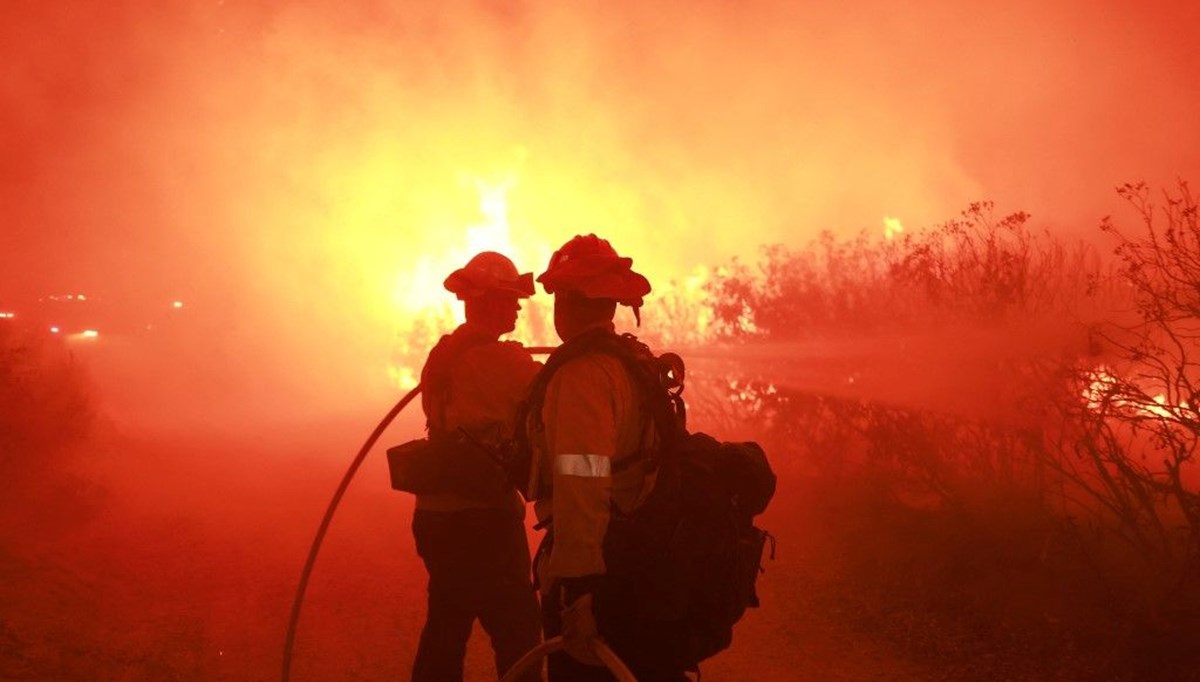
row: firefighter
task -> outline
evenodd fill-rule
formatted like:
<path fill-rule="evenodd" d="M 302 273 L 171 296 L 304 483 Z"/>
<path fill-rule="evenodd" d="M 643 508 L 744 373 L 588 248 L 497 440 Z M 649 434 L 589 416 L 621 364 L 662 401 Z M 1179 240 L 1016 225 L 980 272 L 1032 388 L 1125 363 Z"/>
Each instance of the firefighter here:
<path fill-rule="evenodd" d="M 540 525 L 550 527 L 537 556 L 536 570 L 541 591 L 544 634 L 547 638 L 562 634 L 566 652 L 550 655 L 548 665 L 550 682 L 613 679 L 591 650 L 591 640 L 601 636 L 642 682 L 673 682 L 689 678 L 661 655 L 664 634 L 641 617 L 634 588 L 623 577 L 609 573 L 606 563 L 606 538 L 617 516 L 632 514 L 648 496 L 656 479 L 648 458 L 636 456 L 654 439 L 652 420 L 640 408 L 635 381 L 621 361 L 610 353 L 581 349 L 579 345 L 593 343 L 597 336 L 615 337 L 614 317 L 617 305 L 631 306 L 640 324 L 640 307 L 651 288 L 646 278 L 631 269 L 633 259 L 620 257 L 608 242 L 591 234 L 573 238 L 552 256 L 547 270 L 537 278 L 554 298 L 554 326 L 563 343 L 556 354 L 572 353 L 559 365 L 553 356 L 546 365 L 557 367 L 545 382 L 544 402 L 526 425 L 532 457 L 529 492 Z"/>
<path fill-rule="evenodd" d="M 527 651 L 541 642 L 537 595 L 531 581 L 530 553 L 524 523 L 525 508 L 514 485 L 500 483 L 492 494 L 452 492 L 417 495 L 412 526 L 416 547 L 428 571 L 428 611 L 413 667 L 413 682 L 461 682 L 467 641 L 476 618 L 490 638 L 500 677 Z M 422 371 L 422 402 L 431 438 L 458 439 L 456 447 L 494 447 L 509 434 L 518 403 L 540 366 L 518 342 L 499 342 L 499 337 L 514 330 L 521 300 L 534 294 L 532 273 L 520 274 L 508 258 L 496 252 L 482 252 L 446 279 L 444 286 L 464 302 L 466 322 L 440 340 L 430 354 Z M 541 676 L 533 673 L 524 680 L 537 681 Z"/>

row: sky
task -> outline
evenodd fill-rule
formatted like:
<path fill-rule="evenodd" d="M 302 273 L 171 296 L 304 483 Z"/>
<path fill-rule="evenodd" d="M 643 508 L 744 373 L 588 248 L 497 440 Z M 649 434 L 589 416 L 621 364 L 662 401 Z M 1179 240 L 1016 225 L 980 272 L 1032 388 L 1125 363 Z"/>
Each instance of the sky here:
<path fill-rule="evenodd" d="M 1123 216 L 1114 185 L 1143 179 L 1161 188 L 1200 171 L 1200 52 L 1193 35 L 1200 13 L 1196 3 L 871 1 L 854 3 L 746 2 L 302 2 L 223 0 L 157 3 L 81 0 L 70 3 L 9 3 L 0 13 L 0 190 L 6 214 L 0 236 L 0 301 L 76 290 L 140 309 L 183 299 L 233 346 L 261 357 L 286 338 L 280 367 L 376 352 L 396 321 L 446 298 L 440 280 L 479 247 L 505 249 L 523 270 L 540 271 L 552 249 L 577 232 L 605 235 L 657 284 L 736 256 L 753 259 L 762 243 L 801 244 L 819 232 L 882 231 L 887 216 L 911 229 L 951 219 L 972 200 L 993 200 L 1001 212 L 1023 210 L 1054 234 L 1092 236 L 1103 215 Z"/>

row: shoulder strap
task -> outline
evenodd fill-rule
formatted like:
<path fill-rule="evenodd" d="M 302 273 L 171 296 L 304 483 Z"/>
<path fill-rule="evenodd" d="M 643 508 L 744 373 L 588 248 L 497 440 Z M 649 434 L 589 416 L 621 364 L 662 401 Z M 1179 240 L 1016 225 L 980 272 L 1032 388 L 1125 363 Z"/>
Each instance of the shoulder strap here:
<path fill-rule="evenodd" d="M 582 334 L 561 345 L 549 358 L 534 380 L 516 415 L 516 445 L 519 452 L 528 452 L 532 441 L 531 432 L 539 432 L 544 428 L 541 417 L 547 387 L 554 374 L 566 363 L 585 354 L 598 352 L 610 355 L 620 360 L 628 372 L 640 397 L 640 410 L 654 421 L 656 433 L 659 439 L 658 447 L 649 447 L 625 462 L 631 463 L 641 457 L 655 458 L 674 449 L 668 445 L 686 433 L 686 410 L 682 398 L 684 370 L 682 360 L 672 352 L 657 358 L 646 345 L 630 334 L 617 335 L 605 329 Z"/>
<path fill-rule="evenodd" d="M 450 377 L 453 366 L 467 350 L 489 343 L 491 339 L 486 336 L 464 332 L 462 326 L 450 334 L 444 335 L 430 352 L 421 375 L 424 395 L 423 404 L 426 409 L 426 427 L 432 436 L 445 433 L 445 410 L 450 398 Z"/>

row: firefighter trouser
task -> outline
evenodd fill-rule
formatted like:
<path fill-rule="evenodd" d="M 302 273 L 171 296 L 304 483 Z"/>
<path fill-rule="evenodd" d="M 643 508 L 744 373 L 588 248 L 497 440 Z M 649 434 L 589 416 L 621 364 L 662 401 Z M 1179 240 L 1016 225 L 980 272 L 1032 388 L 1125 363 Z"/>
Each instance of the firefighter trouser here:
<path fill-rule="evenodd" d="M 628 581 L 607 575 L 594 597 L 594 613 L 600 635 L 629 668 L 639 682 L 688 682 L 689 678 L 681 667 L 664 659 L 664 653 L 682 646 L 680 639 L 683 635 L 666 623 L 651 621 L 639 616 L 639 606 Z M 549 682 L 612 682 L 614 678 L 607 668 L 583 665 L 564 651 L 548 655 Z M 561 590 L 552 584 L 542 595 L 542 617 L 544 636 L 549 639 L 562 633 L 562 616 Z M 548 560 L 553 535 L 548 533 L 538 551 L 538 562 Z"/>
<path fill-rule="evenodd" d="M 417 682 L 454 682 L 462 680 L 466 646 L 476 617 L 491 640 L 498 676 L 502 676 L 521 656 L 540 642 L 537 598 L 531 583 L 529 551 L 523 521 L 510 510 L 470 510 L 455 512 L 432 512 L 419 510 L 414 513 L 413 530 L 417 549 L 429 573 L 427 616 L 414 663 L 412 681 Z M 521 679 L 526 682 L 540 681 L 540 675 L 533 674 Z"/>

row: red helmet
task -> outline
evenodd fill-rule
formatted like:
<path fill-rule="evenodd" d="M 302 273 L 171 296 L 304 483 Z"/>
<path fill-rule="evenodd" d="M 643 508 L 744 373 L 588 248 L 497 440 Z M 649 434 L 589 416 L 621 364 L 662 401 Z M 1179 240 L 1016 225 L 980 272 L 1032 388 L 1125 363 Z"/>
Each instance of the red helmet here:
<path fill-rule="evenodd" d="M 635 311 L 643 304 L 643 297 L 652 290 L 647 278 L 631 270 L 633 259 L 619 256 L 607 240 L 602 239 L 593 234 L 574 237 L 553 254 L 546 271 L 536 279 L 543 284 L 547 293 L 553 294 L 559 291 L 574 291 L 588 298 L 602 298 L 615 300 L 619 303 L 633 307 Z"/>
<path fill-rule="evenodd" d="M 459 300 L 474 298 L 492 292 L 500 292 L 512 294 L 520 298 L 527 298 L 535 293 L 532 273 L 519 273 L 512 261 L 502 254 L 491 251 L 484 251 L 471 258 L 466 265 L 450 274 L 444 282 L 444 287 L 449 291 L 456 294 Z"/>

